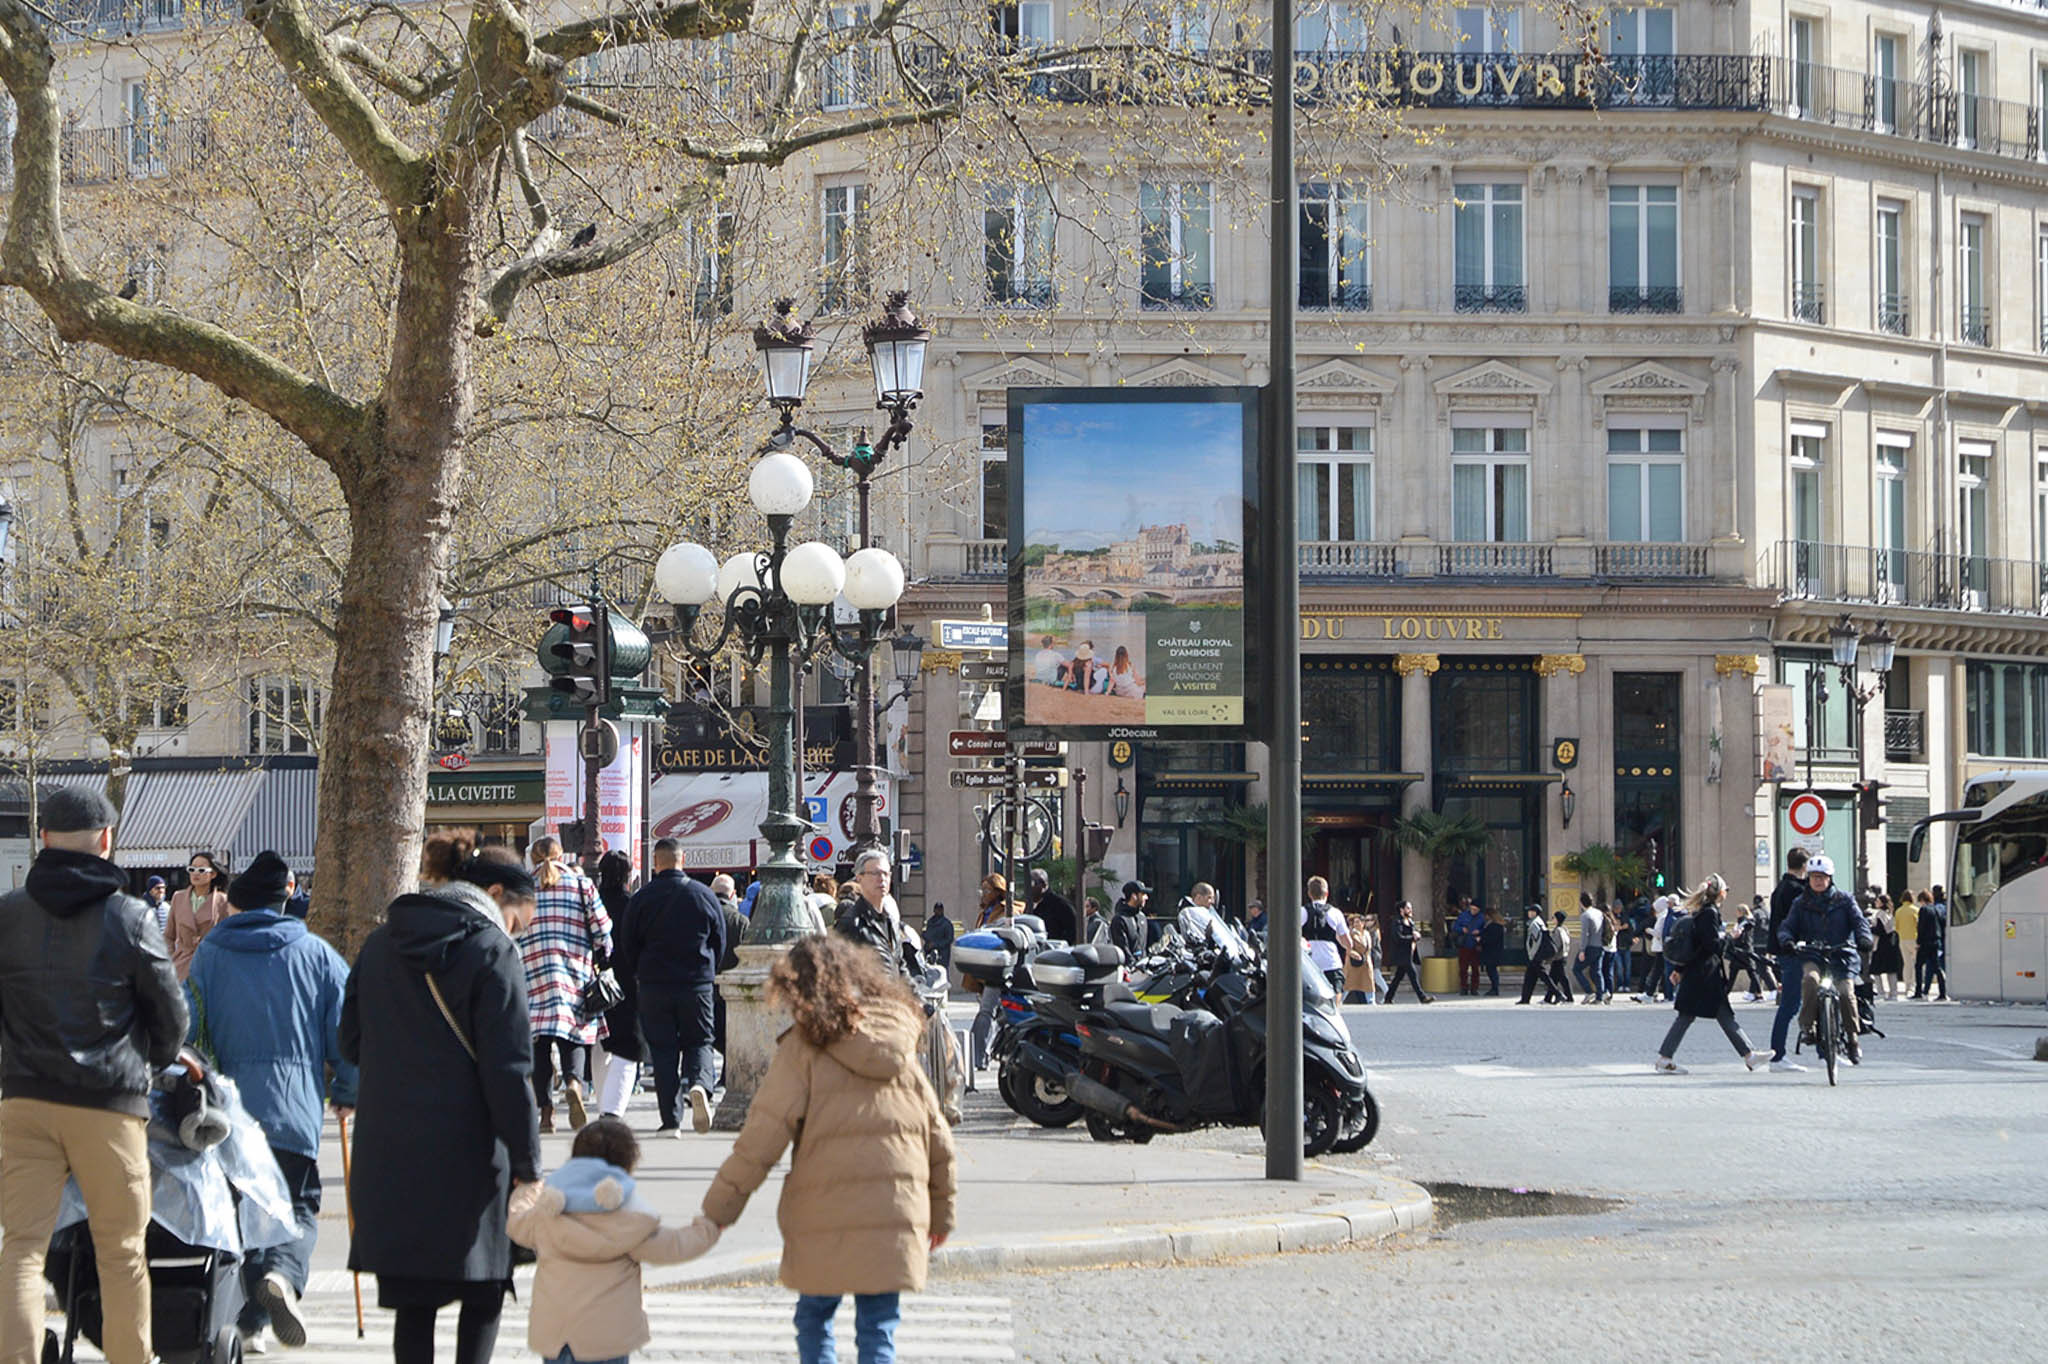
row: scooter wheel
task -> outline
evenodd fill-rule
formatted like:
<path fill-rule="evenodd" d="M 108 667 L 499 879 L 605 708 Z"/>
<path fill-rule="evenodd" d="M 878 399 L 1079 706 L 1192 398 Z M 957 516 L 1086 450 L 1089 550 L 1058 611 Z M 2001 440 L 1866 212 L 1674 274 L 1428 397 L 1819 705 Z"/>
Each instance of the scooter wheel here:
<path fill-rule="evenodd" d="M 1362 1119 L 1356 1129 L 1339 1138 L 1332 1148 L 1332 1153 L 1343 1154 L 1354 1153 L 1369 1145 L 1376 1135 L 1380 1120 L 1379 1108 L 1376 1099 L 1368 1088 L 1365 1096 Z"/>
<path fill-rule="evenodd" d="M 1319 1085 L 1310 1084 L 1304 1096 L 1304 1156 L 1312 1158 L 1330 1153 L 1344 1131 L 1342 1106 L 1335 1093 Z"/>
<path fill-rule="evenodd" d="M 1019 1067 L 1010 1082 L 1011 1089 L 1008 1095 L 1012 1107 L 1022 1116 L 1037 1125 L 1049 1128 L 1064 1128 L 1079 1120 L 1085 1111 L 1079 1102 L 1070 1098 L 1062 1086 Z"/>
<path fill-rule="evenodd" d="M 1017 1094 L 1019 1077 L 1015 1069 L 1006 1063 L 997 1068 L 997 1088 L 1000 1096 L 1011 1110 L 1021 1116 L 1029 1117 L 1021 1103 Z"/>

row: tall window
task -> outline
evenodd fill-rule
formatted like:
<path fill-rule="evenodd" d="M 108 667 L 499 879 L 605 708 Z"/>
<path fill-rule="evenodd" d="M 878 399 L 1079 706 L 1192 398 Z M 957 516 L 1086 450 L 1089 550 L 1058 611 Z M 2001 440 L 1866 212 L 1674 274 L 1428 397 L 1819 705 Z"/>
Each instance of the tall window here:
<path fill-rule="evenodd" d="M 131 174 L 142 177 L 161 175 L 164 171 L 163 131 L 147 78 L 127 80 L 123 88 L 126 117 L 127 160 Z"/>
<path fill-rule="evenodd" d="M 1683 432 L 1675 428 L 1610 428 L 1608 434 L 1608 539 L 1612 541 L 1676 543 L 1684 540 L 1684 467 Z"/>
<path fill-rule="evenodd" d="M 2036 579 L 2036 610 L 2048 614 L 2048 451 L 2037 452 L 2035 467 L 2034 506 Z"/>
<path fill-rule="evenodd" d="M 2041 316 L 2040 347 L 2044 351 L 2048 351 L 2048 225 L 2042 225 L 2037 235 L 2037 291 L 2040 300 Z"/>
<path fill-rule="evenodd" d="M 1207 182 L 1144 183 L 1140 188 L 1142 250 L 1141 299 L 1142 307 L 1207 309 L 1214 306 L 1212 233 L 1213 229 L 1212 190 Z"/>
<path fill-rule="evenodd" d="M 1821 249 L 1820 196 L 1818 190 L 1798 189 L 1792 194 L 1791 215 L 1792 315 L 1797 320 L 1817 324 L 1825 323 L 1824 295 L 1821 280 Z"/>
<path fill-rule="evenodd" d="M 820 307 L 829 311 L 854 307 L 868 292 L 868 187 L 864 184 L 827 186 L 822 193 L 823 244 Z"/>
<path fill-rule="evenodd" d="M 2036 73 L 2035 128 L 2035 156 L 2048 160 L 2048 123 L 2044 123 L 2044 119 L 2048 119 L 2048 63 L 2037 67 Z"/>
<path fill-rule="evenodd" d="M 1367 200 L 1350 186 L 1338 184 L 1303 184 L 1299 191 L 1299 303 L 1301 307 L 1364 310 L 1371 308 L 1369 257 L 1369 213 Z"/>
<path fill-rule="evenodd" d="M 991 302 L 1045 306 L 1053 301 L 1052 257 L 1055 218 L 1050 194 L 1042 184 L 990 185 L 985 210 L 985 260 L 989 298 Z"/>
<path fill-rule="evenodd" d="M 1300 10 L 1297 20 L 1297 48 L 1303 52 L 1363 52 L 1368 46 L 1369 22 L 1364 6 L 1344 0 L 1324 0 Z"/>
<path fill-rule="evenodd" d="M 315 746 L 322 718 L 322 698 L 316 686 L 306 679 L 276 676 L 248 678 L 246 690 L 248 754 L 256 755 L 312 752 Z"/>
<path fill-rule="evenodd" d="M 1168 21 L 1168 42 L 1175 50 L 1201 52 L 1209 50 L 1223 35 L 1223 19 L 1215 8 L 1204 0 L 1172 0 Z"/>
<path fill-rule="evenodd" d="M 1524 312 L 1527 307 L 1523 252 L 1524 192 L 1520 184 L 1455 184 L 1455 307 L 1462 312 Z"/>
<path fill-rule="evenodd" d="M 2048 757 L 2048 668 L 2038 664 L 1969 662 L 1966 673 L 1968 746 L 1971 753 L 1987 756 L 2035 758 Z"/>
<path fill-rule="evenodd" d="M 1957 136 L 1959 145 L 1973 148 L 1979 146 L 1987 128 L 1987 110 L 1984 94 L 1987 83 L 1988 53 L 1964 50 L 1957 53 L 1956 77 L 1958 110 Z"/>
<path fill-rule="evenodd" d="M 1520 12 L 1518 8 L 1504 5 L 1463 5 L 1454 7 L 1458 49 L 1461 53 L 1512 54 L 1520 50 Z"/>
<path fill-rule="evenodd" d="M 996 4 L 991 9 L 991 22 L 994 34 L 1001 45 L 1007 48 L 1044 46 L 1053 40 L 1053 7 L 1050 0 L 1021 0 L 1021 3 Z"/>
<path fill-rule="evenodd" d="M 1965 344 L 1985 346 L 1990 345 L 1990 309 L 1986 289 L 1985 218 L 1977 214 L 1962 214 L 1959 221 L 1958 254 L 1959 339 Z"/>
<path fill-rule="evenodd" d="M 1879 330 L 1900 335 L 1909 334 L 1909 320 L 1904 271 L 1904 206 L 1896 202 L 1879 200 L 1875 220 L 1876 321 Z"/>
<path fill-rule="evenodd" d="M 1958 444 L 1958 535 L 1960 552 L 1959 579 L 1967 604 L 1974 606 L 1983 606 L 1989 575 L 1989 499 L 1993 446 L 1989 442 L 1963 441 Z"/>
<path fill-rule="evenodd" d="M 693 303 L 697 316 L 704 318 L 732 312 L 734 298 L 731 265 L 736 233 L 735 217 L 727 211 L 695 218 L 690 224 L 692 256 L 694 266 Z"/>
<path fill-rule="evenodd" d="M 1812 18 L 1794 17 L 1789 20 L 1788 41 L 1788 54 L 1790 61 L 1790 113 L 1795 117 L 1817 117 L 1815 101 L 1822 76 L 1818 66 L 1816 22 Z"/>
<path fill-rule="evenodd" d="M 1371 426 L 1301 426 L 1297 428 L 1298 522 L 1301 541 L 1368 541 L 1374 538 L 1374 498 L 1373 427 Z"/>
<path fill-rule="evenodd" d="M 1530 465 L 1527 427 L 1461 427 L 1453 429 L 1453 539 L 1463 542 L 1518 542 L 1528 540 L 1528 490 Z"/>
<path fill-rule="evenodd" d="M 985 409 L 981 415 L 980 466 L 981 525 L 979 538 L 1007 543 L 1008 533 L 1007 503 L 1008 495 L 1007 441 L 1008 429 L 1007 413 L 1003 408 Z"/>
<path fill-rule="evenodd" d="M 1873 114 L 1877 132 L 1892 133 L 1899 131 L 1903 89 L 1899 78 L 1901 41 L 1897 35 L 1877 34 L 1873 41 L 1872 79 L 1873 85 Z"/>
<path fill-rule="evenodd" d="M 1609 191 L 1610 272 L 1609 307 L 1615 313 L 1648 312 L 1673 313 L 1681 310 L 1681 292 L 1678 279 L 1678 199 L 1676 186 L 1638 185 L 1612 185 Z"/>
<path fill-rule="evenodd" d="M 189 703 L 187 690 L 183 683 L 174 681 L 138 681 L 130 684 L 125 697 L 130 722 L 139 730 L 175 730 L 185 728 L 189 722 Z"/>
<path fill-rule="evenodd" d="M 1875 512 L 1873 529 L 1876 539 L 1879 600 L 1894 602 L 1908 600 L 1907 524 L 1907 498 L 1911 437 L 1890 433 L 1878 433 L 1875 455 Z"/>
<path fill-rule="evenodd" d="M 1675 31 L 1675 9 L 1668 5 L 1615 6 L 1608 10 L 1609 67 L 1622 82 L 1623 102 L 1638 106 L 1669 106 L 1674 102 L 1676 90 Z"/>
<path fill-rule="evenodd" d="M 1823 453 L 1827 436 L 1827 428 L 1794 426 L 1791 433 L 1791 450 L 1789 458 L 1791 485 L 1790 522 L 1793 584 L 1805 595 L 1818 595 L 1824 588 L 1822 483 Z"/>
<path fill-rule="evenodd" d="M 872 94 L 873 52 L 867 40 L 854 38 L 852 32 L 870 23 L 872 15 L 868 2 L 830 6 L 828 11 L 829 51 L 821 78 L 820 104 L 827 110 L 854 108 L 868 103 Z"/>
<path fill-rule="evenodd" d="M 1780 682 L 1794 686 L 1799 700 L 1795 710 L 1795 745 L 1803 751 L 1811 747 L 1816 761 L 1852 761 L 1860 744 L 1861 710 L 1837 676 L 1834 664 L 1826 653 L 1788 650 L 1779 653 Z M 1826 697 L 1822 697 L 1819 683 L 1825 685 Z"/>

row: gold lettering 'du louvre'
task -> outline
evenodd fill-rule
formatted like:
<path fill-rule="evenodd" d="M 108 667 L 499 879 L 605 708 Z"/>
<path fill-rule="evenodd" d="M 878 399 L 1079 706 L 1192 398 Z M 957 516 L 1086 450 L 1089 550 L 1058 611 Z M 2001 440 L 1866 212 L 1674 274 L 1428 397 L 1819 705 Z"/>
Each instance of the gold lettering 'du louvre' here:
<path fill-rule="evenodd" d="M 1380 639 L 1388 641 L 1482 641 L 1503 639 L 1501 616 L 1425 615 L 1386 615 L 1379 617 L 1382 628 Z M 1304 614 L 1300 618 L 1302 641 L 1339 640 L 1345 637 L 1345 616 Z"/>

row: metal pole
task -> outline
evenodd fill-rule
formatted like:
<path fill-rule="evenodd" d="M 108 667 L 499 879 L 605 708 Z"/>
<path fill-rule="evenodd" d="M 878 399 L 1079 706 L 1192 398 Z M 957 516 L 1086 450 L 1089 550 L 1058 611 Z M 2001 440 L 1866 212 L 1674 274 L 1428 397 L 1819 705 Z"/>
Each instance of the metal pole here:
<path fill-rule="evenodd" d="M 583 869 L 593 877 L 599 856 L 600 777 L 602 769 L 596 737 L 602 722 L 602 708 L 596 705 L 586 706 L 583 744 L 584 748 L 584 781 L 582 811 L 583 829 L 582 846 L 577 850 Z M 593 590 L 592 609 L 599 638 L 607 638 L 609 631 L 608 609 Z M 607 651 L 599 650 L 598 667 L 608 669 Z"/>
<path fill-rule="evenodd" d="M 1075 893 L 1070 902 L 1074 911 L 1076 936 L 1079 941 L 1086 941 L 1085 908 L 1086 897 L 1085 880 L 1088 864 L 1084 797 L 1087 775 L 1085 767 L 1075 766 L 1071 778 L 1074 789 L 1074 817 L 1067 834 L 1073 846 L 1075 865 Z"/>
<path fill-rule="evenodd" d="M 857 764 L 853 841 L 856 852 L 881 843 L 881 833 L 877 798 L 875 709 L 872 668 L 873 650 L 863 653 L 856 666 L 854 706 L 854 717 Z M 857 475 L 857 530 L 860 548 L 867 548 L 870 541 L 870 488 L 868 474 L 864 469 Z"/>
<path fill-rule="evenodd" d="M 761 888 L 743 942 L 750 945 L 780 945 L 806 935 L 810 930 L 810 916 L 804 901 L 804 871 L 796 843 L 810 828 L 800 811 L 792 679 L 792 609 L 778 600 L 773 610 L 768 641 L 771 688 L 769 714 L 769 811 L 760 828 L 771 854 L 759 869 Z M 776 597 L 781 597 L 780 568 L 790 517 L 769 517 L 773 545 L 771 571 Z"/>
<path fill-rule="evenodd" d="M 1296 483 L 1293 461 L 1295 413 L 1295 322 L 1297 278 L 1297 186 L 1295 177 L 1294 76 L 1295 16 L 1292 0 L 1274 0 L 1272 7 L 1271 267 L 1269 392 L 1260 505 L 1261 572 L 1269 586 L 1264 596 L 1269 691 L 1265 728 L 1269 752 L 1268 909 L 1270 924 L 1267 1011 L 1266 1177 L 1279 1181 L 1303 1178 L 1302 968 L 1299 930 L 1288 923 L 1287 905 L 1301 905 L 1301 774 Z"/>

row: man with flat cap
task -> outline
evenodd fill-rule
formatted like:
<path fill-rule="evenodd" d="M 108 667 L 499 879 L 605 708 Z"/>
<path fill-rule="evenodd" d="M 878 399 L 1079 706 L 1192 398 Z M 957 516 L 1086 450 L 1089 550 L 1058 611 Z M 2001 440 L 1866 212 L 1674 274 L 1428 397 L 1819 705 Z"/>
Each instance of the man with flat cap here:
<path fill-rule="evenodd" d="M 89 790 L 62 787 L 39 795 L 41 846 L 22 887 L 0 898 L 0 1198 L 0 1364 L 35 1364 L 43 1343 L 45 1301 L 42 1274 L 66 1179 L 76 1178 L 87 1207 L 103 1301 L 103 1348 L 108 1364 L 148 1364 L 152 1357 L 150 1288 L 143 1244 L 151 1213 L 151 1184 L 145 1132 L 153 1077 L 176 1059 L 188 1025 L 186 1004 L 161 930 L 144 902 L 126 893 L 127 875 L 110 860 L 116 812 L 104 796 Z"/>
<path fill-rule="evenodd" d="M 344 1116 L 356 1103 L 356 1068 L 341 1055 L 338 1033 L 348 968 L 336 950 L 286 912 L 293 883 L 292 871 L 274 851 L 255 856 L 228 891 L 228 915 L 198 944 L 188 977 L 193 1041 L 217 1068 L 236 1082 L 249 1113 L 261 1124 L 291 1195 L 300 1237 L 295 1243 L 253 1251 L 244 1260 L 245 1304 L 238 1323 L 247 1353 L 263 1352 L 266 1325 L 287 1348 L 306 1344 L 306 1324 L 298 1304 L 306 1286 L 323 1195 L 318 1158 L 323 1120 L 323 1096 Z"/>

